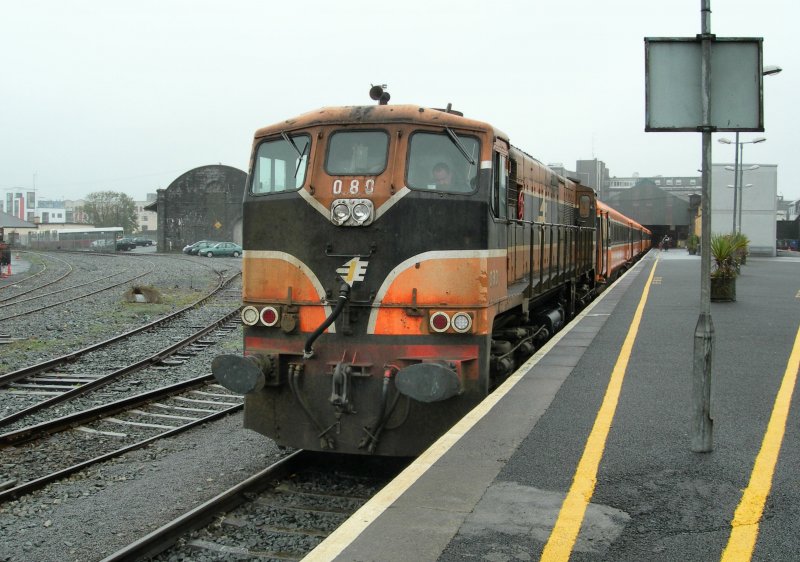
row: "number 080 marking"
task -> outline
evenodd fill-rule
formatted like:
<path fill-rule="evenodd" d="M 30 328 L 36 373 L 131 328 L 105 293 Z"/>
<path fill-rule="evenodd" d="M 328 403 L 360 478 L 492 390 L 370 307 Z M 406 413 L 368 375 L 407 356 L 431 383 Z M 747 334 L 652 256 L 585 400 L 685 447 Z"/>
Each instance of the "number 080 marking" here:
<path fill-rule="evenodd" d="M 350 183 L 348 191 L 349 195 L 359 195 L 361 188 L 360 183 L 358 179 L 352 179 Z M 332 189 L 332 193 L 335 195 L 342 195 L 343 183 L 341 179 L 337 179 L 333 182 Z M 371 178 L 365 181 L 364 188 L 364 193 L 368 195 L 373 193 L 374 189 L 375 180 Z"/>

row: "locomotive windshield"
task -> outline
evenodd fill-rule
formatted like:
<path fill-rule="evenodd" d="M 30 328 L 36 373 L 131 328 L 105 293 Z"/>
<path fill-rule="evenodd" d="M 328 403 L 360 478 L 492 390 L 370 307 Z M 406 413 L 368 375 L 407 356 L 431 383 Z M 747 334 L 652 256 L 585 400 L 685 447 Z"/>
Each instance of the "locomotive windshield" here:
<path fill-rule="evenodd" d="M 380 173 L 386 168 L 388 148 L 388 134 L 383 131 L 339 131 L 331 135 L 329 142 L 325 166 L 327 172 L 331 175 L 376 175 Z"/>
<path fill-rule="evenodd" d="M 252 190 L 254 194 L 294 191 L 300 188 L 305 180 L 310 141 L 310 137 L 306 135 L 284 135 L 279 139 L 267 141 L 259 145 L 253 171 Z"/>
<path fill-rule="evenodd" d="M 424 132 L 415 132 L 410 139 L 407 179 L 407 186 L 412 189 L 445 191 L 452 192 L 472 192 L 476 188 L 480 148 L 480 143 L 476 138 L 457 134 L 454 139 L 444 133 L 440 134 Z"/>

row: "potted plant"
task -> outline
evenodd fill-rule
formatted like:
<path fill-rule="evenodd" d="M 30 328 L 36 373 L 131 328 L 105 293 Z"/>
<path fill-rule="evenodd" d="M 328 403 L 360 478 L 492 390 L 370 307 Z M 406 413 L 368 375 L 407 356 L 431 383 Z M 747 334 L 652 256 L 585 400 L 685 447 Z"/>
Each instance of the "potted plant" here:
<path fill-rule="evenodd" d="M 739 232 L 731 235 L 732 242 L 735 247 L 735 258 L 739 264 L 746 264 L 746 258 L 749 252 L 749 240 L 746 235 Z"/>
<path fill-rule="evenodd" d="M 692 233 L 687 237 L 686 246 L 688 251 L 690 255 L 696 255 L 698 248 L 700 240 L 696 234 Z"/>
<path fill-rule="evenodd" d="M 736 301 L 736 278 L 739 272 L 739 264 L 736 259 L 737 246 L 731 234 L 714 234 L 711 240 L 710 250 L 713 261 L 711 275 L 711 292 L 710 297 L 711 301 Z"/>

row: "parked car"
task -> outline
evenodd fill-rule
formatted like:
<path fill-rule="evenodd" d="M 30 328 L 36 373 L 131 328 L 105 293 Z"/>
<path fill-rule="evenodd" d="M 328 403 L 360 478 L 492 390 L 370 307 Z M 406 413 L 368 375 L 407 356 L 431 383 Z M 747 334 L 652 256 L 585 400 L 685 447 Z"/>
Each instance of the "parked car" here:
<path fill-rule="evenodd" d="M 136 246 L 152 246 L 154 242 L 150 239 L 141 237 L 136 237 L 132 239 L 134 240 L 133 241 Z"/>
<path fill-rule="evenodd" d="M 242 247 L 238 244 L 230 242 L 222 242 L 200 250 L 200 254 L 208 257 L 223 256 L 228 256 L 239 257 L 242 253 Z"/>
<path fill-rule="evenodd" d="M 134 243 L 133 239 L 127 237 L 123 237 L 116 241 L 116 249 L 119 251 L 127 251 L 135 248 L 136 244 Z"/>
<path fill-rule="evenodd" d="M 201 240 L 191 244 L 185 246 L 182 251 L 187 254 L 192 255 L 197 255 L 200 249 L 212 246 L 220 242 L 219 241 Z"/>

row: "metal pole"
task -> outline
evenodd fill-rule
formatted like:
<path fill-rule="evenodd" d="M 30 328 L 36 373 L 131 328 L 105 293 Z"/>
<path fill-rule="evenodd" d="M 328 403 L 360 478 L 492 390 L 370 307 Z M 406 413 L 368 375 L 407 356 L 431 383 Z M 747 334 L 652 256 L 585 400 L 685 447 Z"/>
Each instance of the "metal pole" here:
<path fill-rule="evenodd" d="M 713 422 L 710 411 L 711 387 L 711 372 L 714 332 L 710 309 L 710 272 L 711 214 L 710 210 L 711 182 L 711 139 L 712 129 L 710 125 L 710 80 L 711 44 L 713 40 L 710 31 L 710 0 L 701 0 L 702 44 L 701 72 L 702 76 L 702 89 L 701 93 L 703 118 L 702 137 L 702 197 L 701 202 L 702 224 L 701 247 L 701 310 L 694 334 L 694 344 L 692 390 L 691 449 L 694 452 L 710 452 L 713 447 Z"/>
<path fill-rule="evenodd" d="M 737 232 L 741 232 L 742 228 L 742 218 L 743 196 L 744 185 L 743 182 L 743 166 L 744 168 L 743 154 L 744 142 L 740 146 L 740 153 L 738 173 L 738 191 L 739 195 L 738 216 L 738 228 Z"/>
<path fill-rule="evenodd" d="M 734 235 L 737 231 L 737 209 L 738 189 L 740 172 L 739 171 L 740 163 L 739 156 L 740 152 L 739 133 L 737 130 L 735 138 L 735 153 L 734 176 L 734 183 L 733 192 L 734 196 L 733 201 L 733 225 L 732 232 Z"/>

